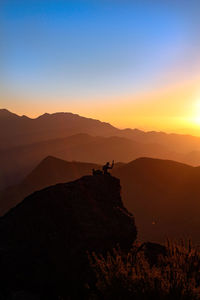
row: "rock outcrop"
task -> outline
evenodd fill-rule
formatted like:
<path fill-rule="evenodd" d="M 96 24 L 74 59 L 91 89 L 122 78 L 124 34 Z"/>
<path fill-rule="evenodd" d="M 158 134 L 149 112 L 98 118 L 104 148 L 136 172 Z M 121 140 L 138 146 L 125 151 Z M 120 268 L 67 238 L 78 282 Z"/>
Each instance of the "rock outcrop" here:
<path fill-rule="evenodd" d="M 12 208 L 16 206 L 19 203 L 26 197 L 34 192 L 45 188 L 51 185 L 55 185 L 59 183 L 64 183 L 76 180 L 81 177 L 87 174 L 91 174 L 93 168 L 99 168 L 100 166 L 95 164 L 78 162 L 71 162 L 65 161 L 56 157 L 48 156 L 39 163 L 36 168 L 32 170 L 32 172 L 19 184 L 15 186 L 7 188 L 7 189 L 0 191 L 0 216 L 2 216 Z"/>
<path fill-rule="evenodd" d="M 67 290 L 74 287 L 77 289 L 85 284 L 89 275 L 89 266 L 87 252 L 95 251 L 99 253 L 104 253 L 111 250 L 119 244 L 122 249 L 129 249 L 136 238 L 137 232 L 135 225 L 133 216 L 124 208 L 120 194 L 120 182 L 116 177 L 99 175 L 101 176 L 85 176 L 73 182 L 55 185 L 44 189 L 29 196 L 17 206 L 0 219 L 0 278 L 1 282 L 6 289 L 32 291 L 40 293 L 47 290 L 51 292 L 62 293 Z"/>

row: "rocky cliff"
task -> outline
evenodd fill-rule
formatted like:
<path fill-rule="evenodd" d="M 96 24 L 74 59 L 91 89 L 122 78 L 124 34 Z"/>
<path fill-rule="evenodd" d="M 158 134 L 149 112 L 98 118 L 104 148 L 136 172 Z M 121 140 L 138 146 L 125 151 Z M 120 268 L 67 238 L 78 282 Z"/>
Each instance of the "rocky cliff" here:
<path fill-rule="evenodd" d="M 105 253 L 115 247 L 119 244 L 122 249 L 129 249 L 136 238 L 137 231 L 135 225 L 133 216 L 124 208 L 120 194 L 120 182 L 116 177 L 100 175 L 101 176 L 85 176 L 73 182 L 58 184 L 34 193 L 28 197 L 3 217 L 0 220 L 0 281 L 7 290 L 31 290 L 40 293 L 43 291 L 57 292 L 63 293 L 71 289 L 83 286 L 88 277 L 89 271 L 87 252 L 95 251 L 99 253 Z"/>

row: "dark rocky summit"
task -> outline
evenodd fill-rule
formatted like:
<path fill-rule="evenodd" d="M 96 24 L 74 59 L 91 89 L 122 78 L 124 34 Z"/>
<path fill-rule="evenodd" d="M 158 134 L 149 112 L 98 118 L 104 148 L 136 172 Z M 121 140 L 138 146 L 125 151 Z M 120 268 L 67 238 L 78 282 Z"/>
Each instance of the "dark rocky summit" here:
<path fill-rule="evenodd" d="M 116 246 L 119 244 L 122 249 L 128 250 L 136 238 L 137 232 L 135 225 L 133 216 L 124 208 L 120 194 L 120 182 L 116 177 L 99 175 L 101 176 L 85 176 L 73 182 L 55 185 L 36 192 L 28 197 L 4 216 L 0 220 L 0 279 L 2 287 L 6 290 L 13 290 L 30 291 L 41 294 L 43 290 L 45 297 L 48 290 L 52 296 L 54 292 L 61 295 L 71 290 L 78 291 L 87 281 L 90 271 L 88 262 L 87 251 L 92 252 L 104 253 Z"/>

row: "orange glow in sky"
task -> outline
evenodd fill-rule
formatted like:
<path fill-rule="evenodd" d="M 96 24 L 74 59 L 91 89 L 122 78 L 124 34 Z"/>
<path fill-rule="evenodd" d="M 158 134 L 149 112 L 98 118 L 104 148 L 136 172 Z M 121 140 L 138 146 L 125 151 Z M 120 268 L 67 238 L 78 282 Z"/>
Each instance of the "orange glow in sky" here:
<path fill-rule="evenodd" d="M 189 2 L 185 0 L 168 3 L 168 1 L 65 1 L 25 1 L 9 0 L 4 2 L 1 8 L 1 28 L 3 40 L 1 47 L 2 53 L 0 79 L 0 107 L 5 108 L 20 115 L 26 115 L 33 118 L 45 113 L 70 112 L 108 122 L 119 128 L 138 128 L 144 130 L 152 130 L 200 135 L 200 41 L 199 36 L 200 20 L 199 16 L 200 2 L 193 0 Z"/>
<path fill-rule="evenodd" d="M 66 101 L 65 99 L 58 101 L 55 99 L 48 99 L 48 107 L 44 106 L 43 101 L 37 101 L 37 105 L 33 107 L 29 105 L 29 101 L 21 96 L 7 108 L 20 115 L 26 114 L 28 116 L 34 118 L 46 112 L 51 113 L 63 111 L 77 113 L 82 116 L 94 118 L 103 121 L 108 122 L 117 127 L 122 128 L 138 128 L 144 130 L 152 130 L 181 133 L 186 134 L 200 135 L 200 93 L 198 79 L 193 82 L 190 82 L 162 88 L 162 89 L 134 95 L 125 95 L 122 97 L 100 99 L 102 101 L 92 101 L 92 99 L 84 102 L 84 105 L 81 100 Z M 3 106 L 6 106 L 6 100 Z"/>

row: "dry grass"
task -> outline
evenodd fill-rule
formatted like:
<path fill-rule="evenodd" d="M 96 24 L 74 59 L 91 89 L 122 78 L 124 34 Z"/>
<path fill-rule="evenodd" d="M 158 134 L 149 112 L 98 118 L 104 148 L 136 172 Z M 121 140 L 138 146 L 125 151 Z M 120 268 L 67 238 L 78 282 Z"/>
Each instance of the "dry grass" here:
<path fill-rule="evenodd" d="M 159 300 L 195 300 L 200 299 L 200 254 L 196 249 L 192 247 L 190 242 L 186 244 L 183 242 L 175 242 L 167 241 L 166 246 L 166 256 L 158 256 L 157 263 L 151 266 L 142 249 L 141 244 L 136 243 L 128 254 L 124 254 L 120 249 L 114 249 L 112 254 L 108 253 L 104 258 L 104 256 L 93 253 L 89 256 L 90 264 L 95 273 L 97 281 L 96 284 L 96 293 L 93 299 L 121 299 L 144 300 L 148 299 Z"/>

